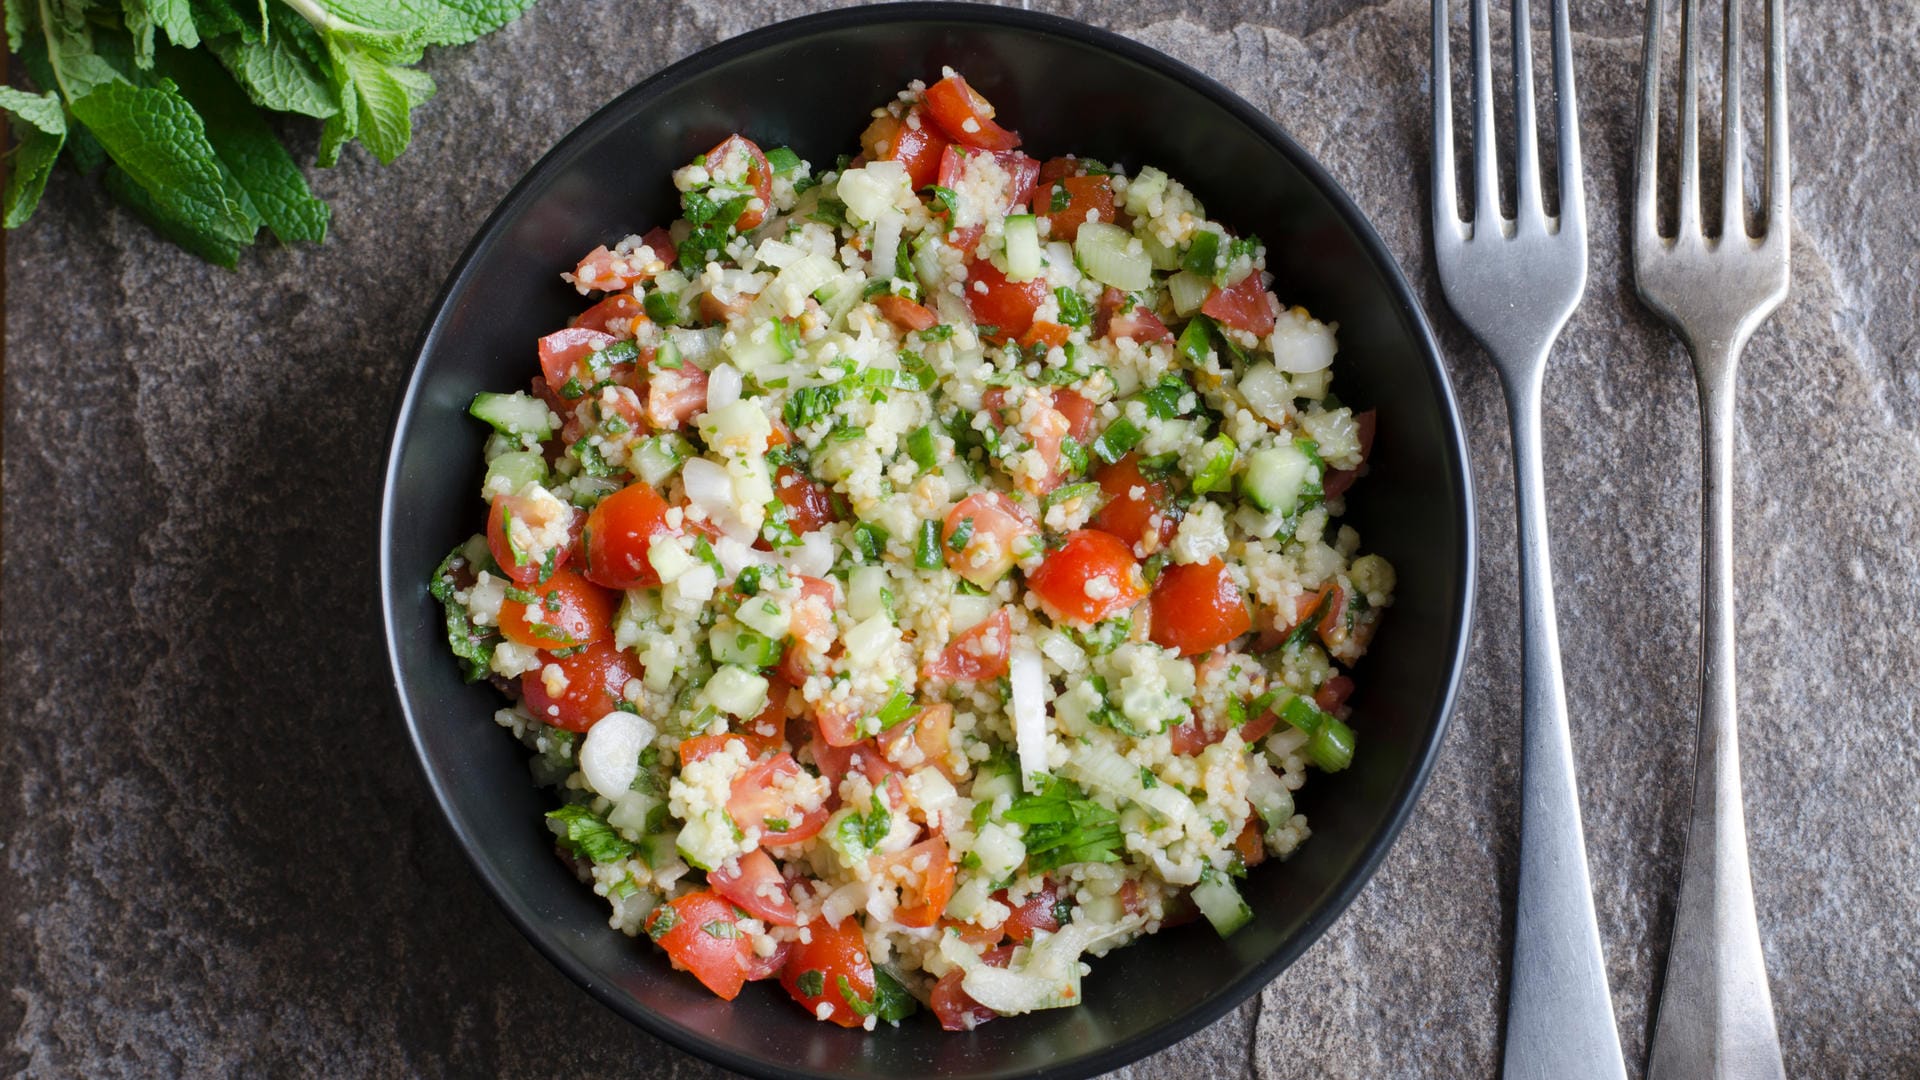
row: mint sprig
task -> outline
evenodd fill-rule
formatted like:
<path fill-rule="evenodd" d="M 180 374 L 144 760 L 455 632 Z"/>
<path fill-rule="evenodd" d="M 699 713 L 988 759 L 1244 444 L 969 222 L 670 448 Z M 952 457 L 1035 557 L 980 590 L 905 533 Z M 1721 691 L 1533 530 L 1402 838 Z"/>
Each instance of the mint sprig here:
<path fill-rule="evenodd" d="M 323 241 L 330 215 L 266 120 L 267 112 L 290 113 L 322 121 L 318 165 L 333 166 L 346 147 L 356 141 L 384 165 L 392 162 L 412 141 L 411 112 L 435 93 L 431 78 L 414 67 L 428 46 L 466 43 L 515 19 L 535 0 L 2 0 L 8 44 L 38 92 L 0 86 L 0 114 L 7 116 L 14 140 L 4 192 L 0 192 L 0 223 L 11 229 L 30 219 L 59 159 L 83 174 L 99 173 L 107 191 L 171 241 L 230 269 L 263 227 L 284 243 Z"/>

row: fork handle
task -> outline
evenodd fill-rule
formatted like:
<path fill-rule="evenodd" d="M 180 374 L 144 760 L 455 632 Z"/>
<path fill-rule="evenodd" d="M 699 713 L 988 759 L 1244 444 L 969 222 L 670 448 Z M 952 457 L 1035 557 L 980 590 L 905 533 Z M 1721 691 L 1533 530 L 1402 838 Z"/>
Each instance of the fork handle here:
<path fill-rule="evenodd" d="M 1702 668 L 1692 815 L 1684 856 L 1679 896 L 1648 1068 L 1648 1080 L 1776 1080 L 1784 1074 L 1757 925 L 1744 823 L 1736 724 L 1734 593 L 1732 573 L 1732 460 L 1734 444 L 1734 360 L 1743 342 L 1710 342 L 1695 347 L 1703 425 Z"/>
<path fill-rule="evenodd" d="M 1625 1079 L 1625 1069 L 1613 1013 L 1587 867 L 1560 661 L 1542 474 L 1540 362 L 1524 380 L 1506 379 L 1515 464 L 1523 641 L 1523 731 L 1521 769 L 1521 846 L 1512 972 L 1509 990 L 1503 1073 L 1507 1080 L 1573 1080 L 1577 1078 Z"/>

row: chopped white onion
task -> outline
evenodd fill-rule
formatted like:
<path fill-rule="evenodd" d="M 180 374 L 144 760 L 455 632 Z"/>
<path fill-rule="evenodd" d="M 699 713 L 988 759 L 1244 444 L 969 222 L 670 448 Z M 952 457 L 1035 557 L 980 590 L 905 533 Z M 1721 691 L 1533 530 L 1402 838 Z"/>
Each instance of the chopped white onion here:
<path fill-rule="evenodd" d="M 638 772 L 639 756 L 658 734 L 652 724 L 640 716 L 622 711 L 614 711 L 605 715 L 588 730 L 578 752 L 579 765 L 588 784 L 596 793 L 616 801 L 630 790 Z"/>
<path fill-rule="evenodd" d="M 1012 649 L 1009 662 L 1009 674 L 1017 749 L 1023 785 L 1030 792 L 1036 790 L 1033 774 L 1047 771 L 1048 766 L 1045 700 L 1045 681 L 1040 652 L 1030 646 L 1020 645 Z"/>
<path fill-rule="evenodd" d="M 788 569 L 796 573 L 813 577 L 824 577 L 831 571 L 835 555 L 833 542 L 822 530 L 802 535 L 799 546 L 782 549 L 781 560 Z"/>
<path fill-rule="evenodd" d="M 722 363 L 713 368 L 708 377 L 706 410 L 710 412 L 724 408 L 739 400 L 743 387 L 743 381 L 740 372 L 730 364 Z"/>

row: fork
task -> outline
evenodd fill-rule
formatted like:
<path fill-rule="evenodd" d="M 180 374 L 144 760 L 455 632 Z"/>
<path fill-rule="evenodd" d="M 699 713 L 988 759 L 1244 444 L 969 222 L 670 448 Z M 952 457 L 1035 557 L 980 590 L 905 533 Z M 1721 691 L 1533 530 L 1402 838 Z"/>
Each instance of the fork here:
<path fill-rule="evenodd" d="M 1784 0 L 1768 0 L 1766 57 L 1765 224 L 1760 237 L 1749 236 L 1744 209 L 1744 145 L 1740 117 L 1740 0 L 1727 0 L 1724 10 L 1721 234 L 1711 239 L 1702 228 L 1698 92 L 1698 0 L 1683 2 L 1677 229 L 1672 239 L 1660 236 L 1657 210 L 1660 37 L 1669 3 L 1652 0 L 1648 15 L 1632 241 L 1635 279 L 1642 300 L 1675 327 L 1692 354 L 1702 417 L 1702 680 L 1692 811 L 1674 925 L 1648 1067 L 1649 1080 L 1784 1077 L 1757 924 L 1748 859 L 1737 747 L 1731 474 L 1737 360 L 1751 334 L 1787 294 L 1789 281 L 1790 193 L 1785 79 Z"/>
<path fill-rule="evenodd" d="M 1438 268 L 1447 301 L 1492 356 L 1501 376 L 1511 423 L 1515 471 L 1523 642 L 1523 713 L 1520 869 L 1503 1070 L 1507 1078 L 1625 1077 L 1625 1069 L 1611 1004 L 1586 859 L 1562 677 L 1553 595 L 1541 448 L 1541 389 L 1550 349 L 1585 290 L 1587 266 L 1585 199 L 1566 0 L 1553 0 L 1551 33 L 1561 213 L 1545 214 L 1537 146 L 1528 0 L 1512 2 L 1517 216 L 1508 220 L 1500 213 L 1487 0 L 1473 0 L 1471 13 L 1473 210 L 1470 222 L 1459 219 L 1453 146 L 1447 0 L 1433 4 L 1433 230 Z"/>

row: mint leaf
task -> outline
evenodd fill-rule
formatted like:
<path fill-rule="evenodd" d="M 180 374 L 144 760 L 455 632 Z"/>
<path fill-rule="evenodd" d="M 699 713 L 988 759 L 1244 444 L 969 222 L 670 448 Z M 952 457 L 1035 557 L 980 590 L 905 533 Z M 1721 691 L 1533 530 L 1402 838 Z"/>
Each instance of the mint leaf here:
<path fill-rule="evenodd" d="M 4 191 L 0 191 L 0 223 L 10 230 L 26 222 L 36 208 L 54 164 L 65 141 L 64 128 L 53 133 L 28 124 L 15 123 L 18 146 L 11 161 Z"/>
<path fill-rule="evenodd" d="M 411 138 L 409 91 L 394 74 L 394 70 L 367 50 L 330 38 L 329 45 L 334 57 L 336 79 L 342 84 L 351 84 L 356 133 L 363 145 L 383 164 L 389 164 L 405 149 Z M 347 94 L 342 94 L 342 106 L 347 106 Z"/>
<path fill-rule="evenodd" d="M 209 47 L 230 73 L 245 89 L 253 102 L 263 108 L 324 119 L 339 112 L 340 106 L 329 79 L 305 53 L 297 39 L 281 28 L 276 19 L 271 36 L 267 41 L 249 43 L 234 35 L 207 43 Z M 313 33 L 303 21 L 299 25 L 309 36 Z"/>
<path fill-rule="evenodd" d="M 212 235 L 170 216 L 138 182 L 116 165 L 109 165 L 102 177 L 108 194 L 132 212 L 162 237 L 209 262 L 231 269 L 236 267 L 241 243 Z"/>
<path fill-rule="evenodd" d="M 282 242 L 306 241 L 318 243 L 324 239 L 329 216 L 327 206 L 312 195 L 297 165 L 262 117 L 222 67 L 205 52 L 167 48 L 160 53 L 160 71 L 178 84 L 183 95 L 202 117 L 208 139 L 218 157 L 243 188 L 257 214 Z"/>
<path fill-rule="evenodd" d="M 248 41 L 261 40 L 264 12 L 250 4 L 236 4 L 230 0 L 186 0 L 189 7 L 190 21 L 200 38 L 211 39 L 236 33 Z"/>
<path fill-rule="evenodd" d="M 155 26 L 164 32 L 173 45 L 188 49 L 196 47 L 201 40 L 193 21 L 190 0 L 141 0 L 149 11 Z"/>
<path fill-rule="evenodd" d="M 4 110 L 25 124 L 49 135 L 64 135 L 66 131 L 65 115 L 58 97 L 50 92 L 37 95 L 0 84 L 0 110 Z"/>
<path fill-rule="evenodd" d="M 399 23 L 422 27 L 425 43 L 440 45 L 462 44 L 506 25 L 532 6 L 533 0 L 323 0 L 322 6 L 341 17 L 369 26 L 390 26 Z"/>
<path fill-rule="evenodd" d="M 45 49 L 40 53 L 50 79 L 39 84 L 59 91 L 70 103 L 101 86 L 123 81 L 123 75 L 96 52 L 92 27 L 86 19 L 83 5 L 75 0 L 41 0 L 40 9 L 45 20 L 42 29 L 45 39 Z"/>
<path fill-rule="evenodd" d="M 224 167 L 208 141 L 201 118 L 167 79 L 152 87 L 136 87 L 123 82 L 105 84 L 70 102 L 71 113 L 89 128 L 118 166 L 151 196 L 152 205 L 162 216 L 204 236 L 243 246 L 252 242 L 253 231 L 246 194 Z"/>
<path fill-rule="evenodd" d="M 31 24 L 31 17 L 28 7 L 28 0 L 4 0 L 4 20 L 9 50 L 16 53 L 21 51 Z"/>

